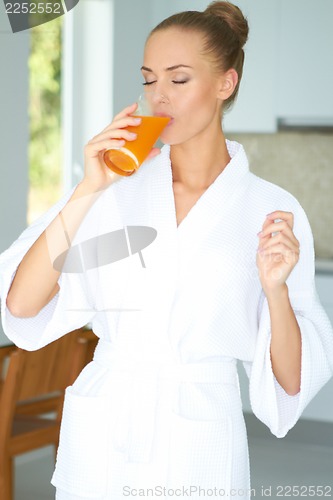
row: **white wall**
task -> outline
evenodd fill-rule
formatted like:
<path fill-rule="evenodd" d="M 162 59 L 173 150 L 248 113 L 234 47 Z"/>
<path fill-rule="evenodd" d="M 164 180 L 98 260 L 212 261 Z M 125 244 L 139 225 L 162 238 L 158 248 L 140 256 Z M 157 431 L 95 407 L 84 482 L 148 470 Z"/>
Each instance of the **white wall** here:
<path fill-rule="evenodd" d="M 278 0 L 277 21 L 279 26 L 278 77 L 278 92 L 277 115 L 301 123 L 327 123 L 333 126 L 333 100 L 332 96 L 333 80 L 333 32 L 332 28 L 333 10 L 333 2 L 329 0 L 291 0 Z"/>
<path fill-rule="evenodd" d="M 67 191 L 82 178 L 83 170 L 83 152 L 84 144 L 103 129 L 111 122 L 113 114 L 113 53 L 114 33 L 113 18 L 114 0 L 99 1 L 93 0 L 81 0 L 77 6 L 64 16 L 64 45 L 67 49 L 63 54 L 63 73 L 62 78 L 63 100 L 63 123 L 64 161 L 64 190 Z"/>
<path fill-rule="evenodd" d="M 143 80 L 140 69 L 142 65 L 143 51 L 146 38 L 153 25 L 152 17 L 154 0 L 115 0 L 114 21 L 114 42 L 115 46 L 114 59 L 114 111 L 117 113 L 126 106 L 136 101 L 139 94 L 143 92 L 142 84 Z"/>
<path fill-rule="evenodd" d="M 29 53 L 30 36 L 29 32 L 25 32 L 13 34 L 3 5 L 0 6 L 0 66 L 1 70 L 0 83 L 0 118 L 1 122 L 0 137 L 0 252 L 7 248 L 10 244 L 26 226 L 26 218 L 28 183 L 28 70 L 27 62 Z"/>
<path fill-rule="evenodd" d="M 243 75 L 237 99 L 232 109 L 224 116 L 224 125 L 226 132 L 276 132 L 277 64 L 277 50 L 278 28 L 276 16 L 276 8 L 279 0 L 258 0 L 251 2 L 244 0 L 236 0 L 235 3 L 241 8 L 248 20 L 249 26 L 249 38 L 244 48 L 245 56 Z"/>
<path fill-rule="evenodd" d="M 0 253 L 4 250 L 13 242 L 26 226 L 26 222 L 28 187 L 28 68 L 27 64 L 29 52 L 30 36 L 29 32 L 13 34 L 3 5 L 0 5 L 0 66 L 1 70 L 0 83 L 0 118 L 1 122 L 0 133 Z M 8 341 L 4 335 L 0 323 L 0 344 Z"/>

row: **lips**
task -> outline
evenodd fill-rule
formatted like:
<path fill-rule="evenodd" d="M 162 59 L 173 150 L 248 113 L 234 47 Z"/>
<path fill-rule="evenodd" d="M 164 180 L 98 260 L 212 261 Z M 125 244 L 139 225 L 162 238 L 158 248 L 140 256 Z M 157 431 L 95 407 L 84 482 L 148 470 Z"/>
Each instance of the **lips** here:
<path fill-rule="evenodd" d="M 156 116 L 163 117 L 167 117 L 171 119 L 172 119 L 174 118 L 170 115 L 166 113 L 160 112 L 155 112 L 154 115 Z"/>
<path fill-rule="evenodd" d="M 173 123 L 174 119 L 172 116 L 166 113 L 161 112 L 157 112 L 153 114 L 155 114 L 155 116 L 162 117 L 166 117 L 170 118 L 170 120 L 166 127 L 170 126 Z"/>

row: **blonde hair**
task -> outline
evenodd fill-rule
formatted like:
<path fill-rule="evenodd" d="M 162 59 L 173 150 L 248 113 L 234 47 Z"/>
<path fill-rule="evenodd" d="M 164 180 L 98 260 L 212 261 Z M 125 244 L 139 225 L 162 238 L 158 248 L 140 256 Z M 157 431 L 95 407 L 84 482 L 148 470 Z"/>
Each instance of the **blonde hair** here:
<path fill-rule="evenodd" d="M 196 31 L 203 34 L 204 38 L 203 54 L 210 58 L 216 70 L 224 72 L 232 68 L 238 73 L 238 82 L 233 93 L 224 103 L 223 110 L 228 109 L 236 99 L 243 71 L 244 57 L 244 52 L 243 48 L 248 38 L 248 34 L 249 30 L 248 23 L 241 10 L 235 5 L 227 1 L 212 1 L 203 12 L 197 11 L 186 11 L 175 14 L 167 18 L 160 23 L 151 31 L 150 36 L 158 31 L 173 27 L 191 31 Z"/>

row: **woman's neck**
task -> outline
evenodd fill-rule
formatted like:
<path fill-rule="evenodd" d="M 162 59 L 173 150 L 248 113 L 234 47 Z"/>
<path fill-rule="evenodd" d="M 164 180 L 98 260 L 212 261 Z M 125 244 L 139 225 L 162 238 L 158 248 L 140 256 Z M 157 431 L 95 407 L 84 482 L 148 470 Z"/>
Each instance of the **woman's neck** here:
<path fill-rule="evenodd" d="M 186 187 L 192 190 L 206 190 L 224 169 L 231 159 L 226 146 L 225 138 L 221 130 L 215 137 L 204 141 L 194 138 L 183 144 L 171 146 L 170 153 L 173 181 Z"/>

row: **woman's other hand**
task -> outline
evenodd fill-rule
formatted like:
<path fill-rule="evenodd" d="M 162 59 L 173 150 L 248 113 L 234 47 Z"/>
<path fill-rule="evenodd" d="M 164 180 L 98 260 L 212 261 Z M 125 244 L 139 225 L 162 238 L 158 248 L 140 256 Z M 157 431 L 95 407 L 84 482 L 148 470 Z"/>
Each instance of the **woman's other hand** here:
<path fill-rule="evenodd" d="M 257 265 L 262 286 L 266 296 L 280 290 L 284 287 L 287 279 L 293 269 L 299 260 L 300 248 L 299 242 L 296 238 L 293 232 L 294 218 L 293 213 L 284 211 L 275 211 L 267 215 L 261 230 L 258 234 L 259 240 L 257 255 Z"/>

